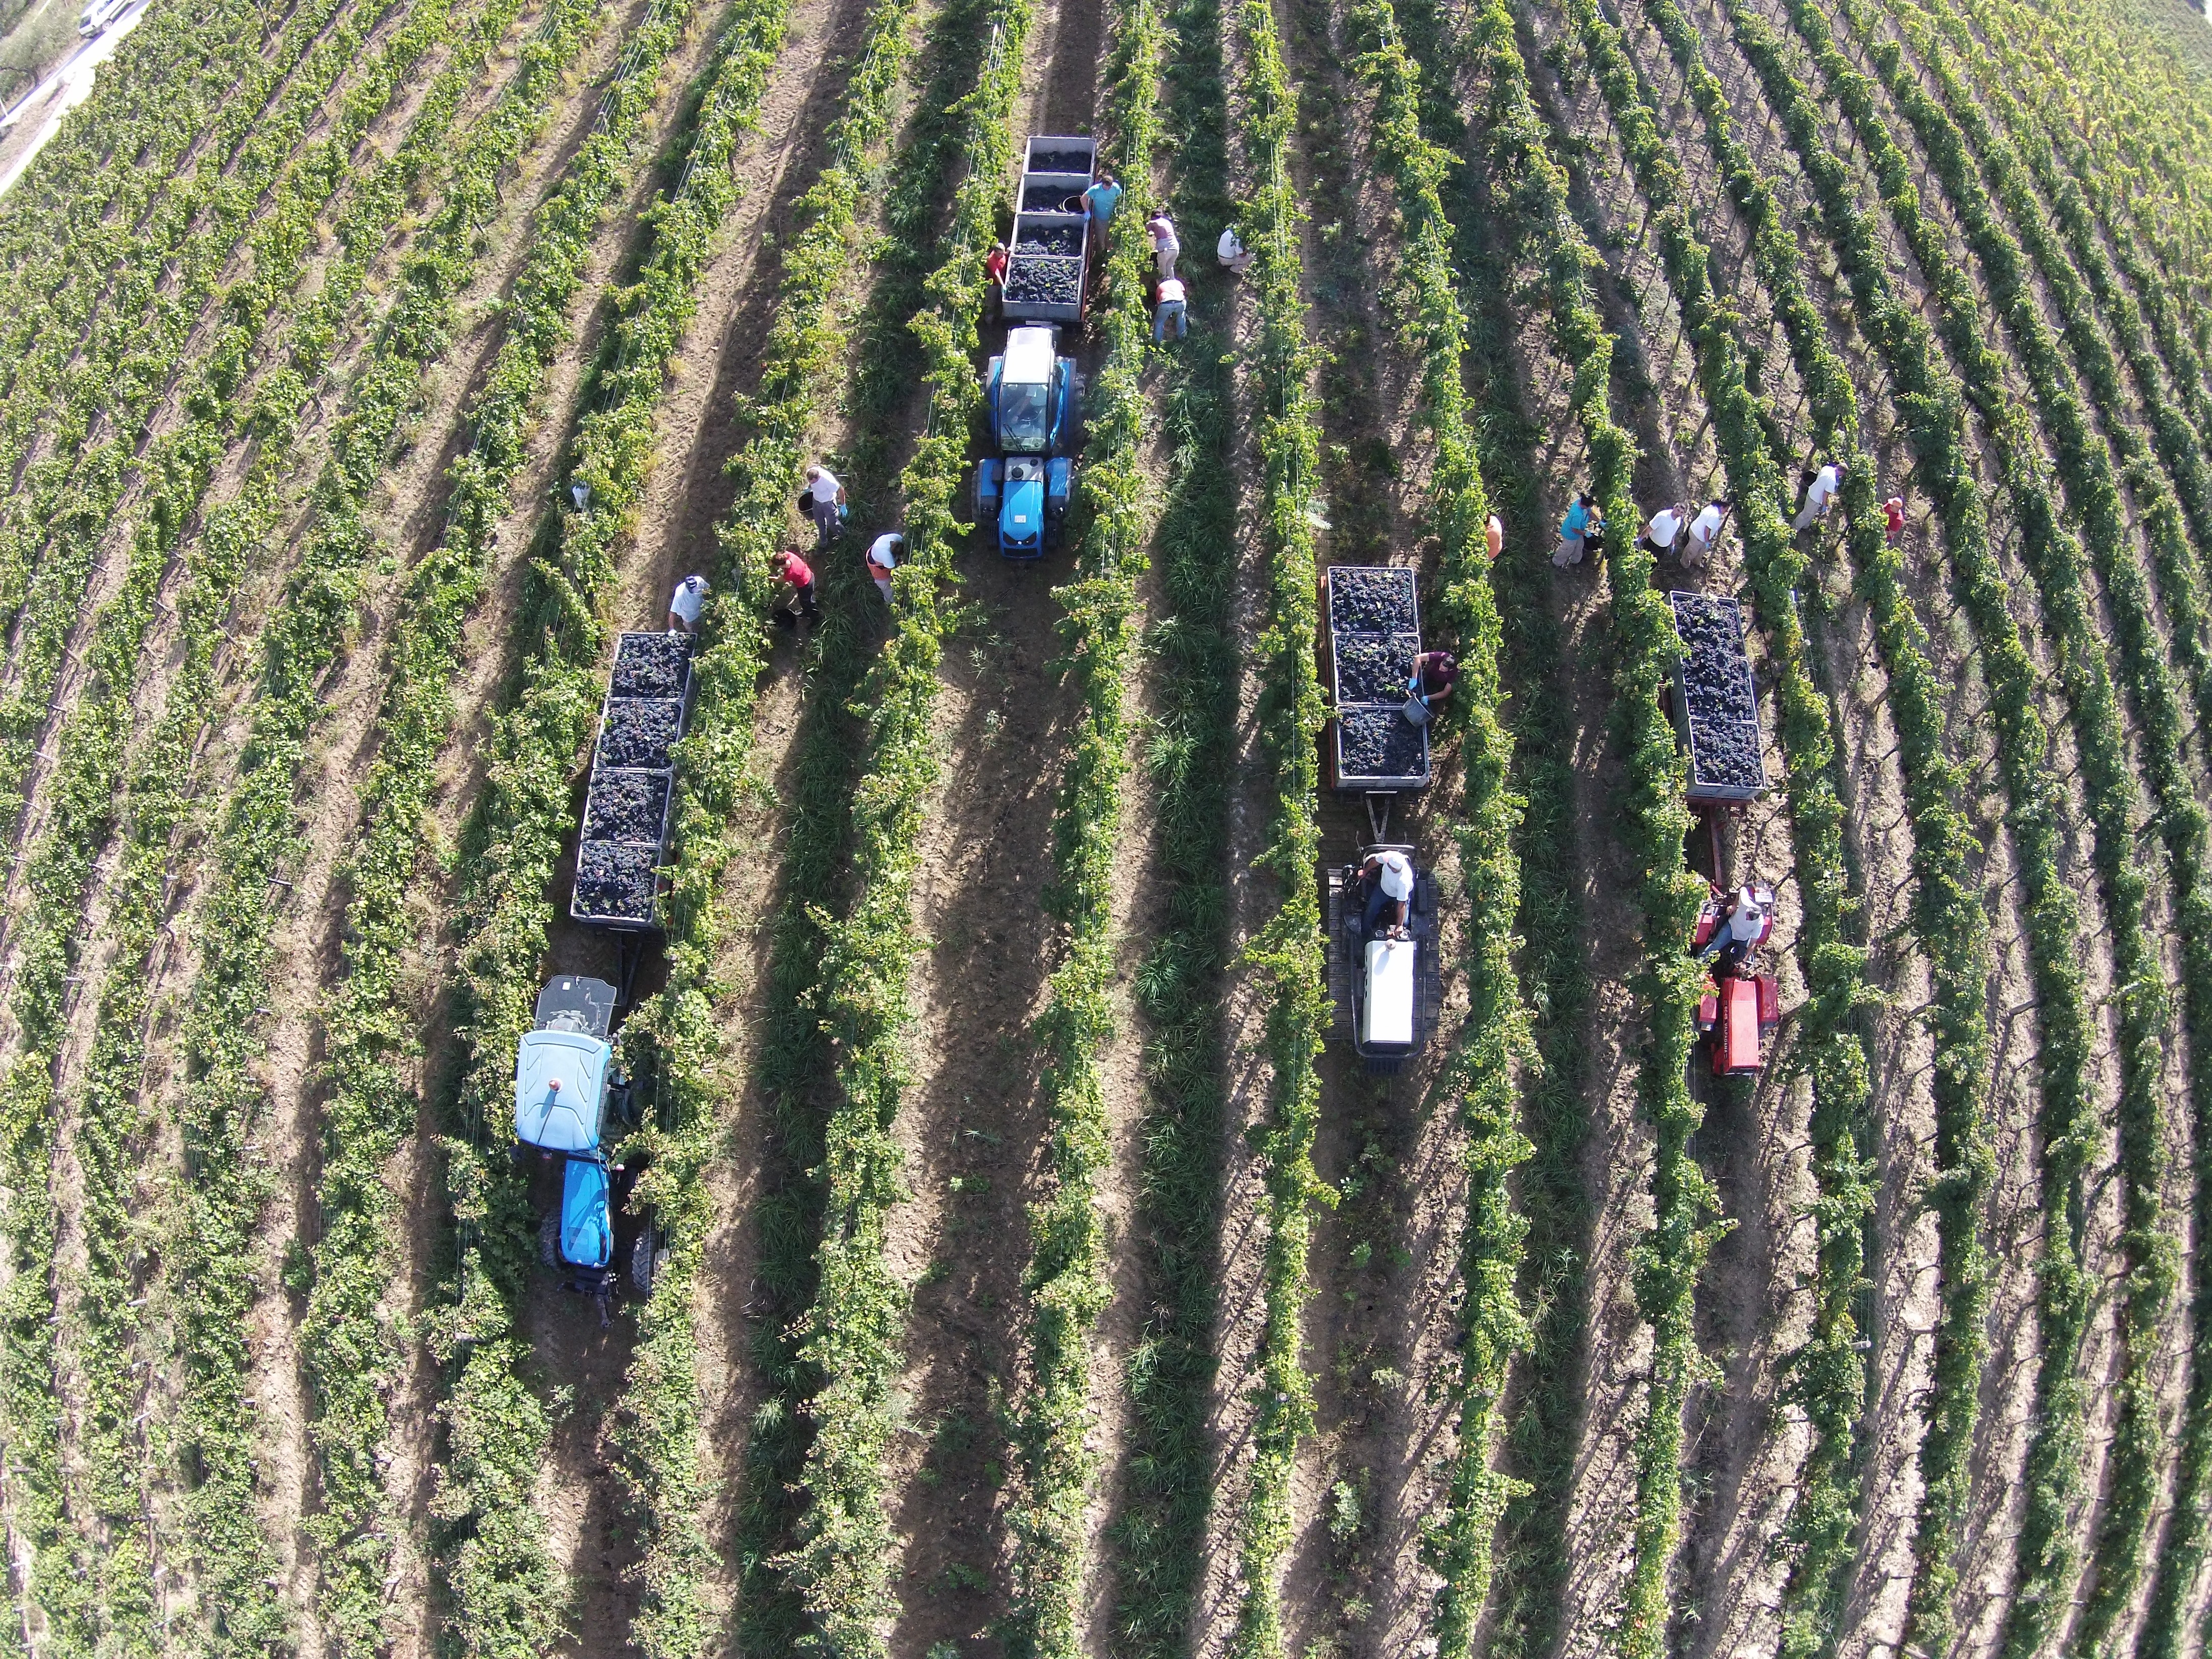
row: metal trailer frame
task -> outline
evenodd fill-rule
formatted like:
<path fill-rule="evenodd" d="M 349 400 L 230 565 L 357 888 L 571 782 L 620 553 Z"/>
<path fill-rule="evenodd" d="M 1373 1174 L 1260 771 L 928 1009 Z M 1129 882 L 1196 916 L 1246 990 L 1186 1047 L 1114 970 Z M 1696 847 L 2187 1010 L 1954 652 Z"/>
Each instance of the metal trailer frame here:
<path fill-rule="evenodd" d="M 580 822 L 575 881 L 572 885 L 569 915 L 575 921 L 629 934 L 651 934 L 661 932 L 657 902 L 667 888 L 665 868 L 673 826 L 676 770 L 672 756 L 665 767 L 653 768 L 603 765 L 608 721 L 618 704 L 675 702 L 678 705 L 676 734 L 670 747 L 681 741 L 685 732 L 694 690 L 693 643 L 687 635 L 678 696 L 672 700 L 618 697 L 615 690 L 624 653 L 635 640 L 663 641 L 672 636 L 664 633 L 626 633 L 619 636 L 601 708 L 583 817 Z M 641 848 L 651 845 L 655 872 L 653 914 L 643 918 L 600 914 L 580 908 L 579 896 L 587 847 Z M 661 817 L 655 842 L 587 840 L 593 804 L 604 785 L 627 776 L 659 777 L 663 784 Z M 626 999 L 628 973 L 621 989 Z"/>
<path fill-rule="evenodd" d="M 1356 695 L 1376 688 L 1347 684 L 1346 647 L 1364 641 L 1385 641 L 1393 652 L 1408 647 L 1416 654 L 1422 649 L 1418 573 L 1408 566 L 1328 566 L 1322 571 L 1320 583 L 1320 676 L 1331 701 L 1330 714 L 1321 739 L 1325 787 L 1334 793 L 1359 794 L 1365 799 L 1373 841 L 1387 841 L 1389 809 L 1398 794 L 1425 790 L 1433 779 L 1429 727 L 1419 726 L 1419 763 L 1417 770 L 1395 775 L 1358 773 L 1347 769 L 1343 756 L 1346 724 L 1400 722 L 1407 699 L 1400 682 L 1389 697 Z M 1336 601 L 1340 573 L 1358 573 L 1364 581 L 1382 575 L 1391 587 L 1398 587 L 1412 626 L 1382 633 L 1340 627 Z"/>
<path fill-rule="evenodd" d="M 1002 295 L 1012 295 L 1017 270 L 1051 264 L 1074 264 L 1076 299 L 1069 303 L 1004 301 L 1001 312 L 1010 325 L 1024 321 L 1078 324 L 1082 319 L 1088 289 L 1089 263 L 1088 217 L 1080 199 L 1097 176 L 1097 140 L 1086 136 L 1031 135 L 1025 148 L 1023 171 L 1016 192 L 1014 224 Z M 1021 252 L 1024 233 L 1070 228 L 1078 231 L 1078 252 L 1074 256 Z M 1073 154 L 1086 157 L 1085 170 L 1078 173 L 1063 168 L 1044 169 L 1036 165 L 1040 158 L 1064 159 Z"/>
<path fill-rule="evenodd" d="M 1676 589 L 1668 594 L 1670 614 L 1679 634 L 1684 609 L 1692 605 L 1731 614 L 1735 617 L 1735 684 L 1729 688 L 1729 707 L 1720 717 L 1739 736 L 1747 735 L 1759 770 L 1759 782 L 1747 786 L 1709 781 L 1701 777 L 1700 736 L 1711 733 L 1709 720 L 1692 718 L 1686 676 L 1687 658 L 1678 652 L 1670 668 L 1670 714 L 1690 765 L 1686 801 L 1692 806 L 1735 808 L 1764 797 L 1771 786 L 1766 773 L 1755 684 L 1744 642 L 1748 627 L 1741 603 L 1735 598 Z"/>

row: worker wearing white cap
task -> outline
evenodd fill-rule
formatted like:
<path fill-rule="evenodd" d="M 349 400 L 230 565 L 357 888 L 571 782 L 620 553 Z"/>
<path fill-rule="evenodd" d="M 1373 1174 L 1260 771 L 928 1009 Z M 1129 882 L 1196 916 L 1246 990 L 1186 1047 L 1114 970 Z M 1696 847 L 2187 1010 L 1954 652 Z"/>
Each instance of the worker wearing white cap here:
<path fill-rule="evenodd" d="M 1401 936 L 1407 919 L 1415 882 L 1414 868 L 1407 854 L 1395 849 L 1383 849 L 1370 854 L 1360 871 L 1360 880 L 1368 889 L 1363 922 L 1364 931 L 1370 937 L 1379 936 L 1377 927 L 1388 908 L 1392 914 L 1385 935 Z"/>
<path fill-rule="evenodd" d="M 1718 956 L 1723 970 L 1731 970 L 1739 967 L 1764 935 L 1767 916 L 1758 890 L 1747 884 L 1738 890 L 1729 911 L 1697 958 L 1703 963 Z"/>
<path fill-rule="evenodd" d="M 669 632 L 688 634 L 696 633 L 705 598 L 709 591 L 709 586 L 704 575 L 694 574 L 683 580 L 674 590 L 668 607 Z"/>

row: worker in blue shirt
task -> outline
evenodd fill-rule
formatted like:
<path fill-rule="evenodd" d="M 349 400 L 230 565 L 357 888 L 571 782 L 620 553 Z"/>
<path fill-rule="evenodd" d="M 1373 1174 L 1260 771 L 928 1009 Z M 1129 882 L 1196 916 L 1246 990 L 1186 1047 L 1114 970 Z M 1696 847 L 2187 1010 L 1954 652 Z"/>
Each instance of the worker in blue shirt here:
<path fill-rule="evenodd" d="M 1603 517 L 1594 495 L 1587 492 L 1578 495 L 1560 524 L 1560 544 L 1551 562 L 1559 568 L 1583 562 L 1588 541 L 1602 534 Z"/>
<path fill-rule="evenodd" d="M 1097 253 L 1103 255 L 1109 229 L 1123 194 L 1123 190 L 1110 175 L 1102 173 L 1083 194 L 1086 215 L 1097 234 Z"/>

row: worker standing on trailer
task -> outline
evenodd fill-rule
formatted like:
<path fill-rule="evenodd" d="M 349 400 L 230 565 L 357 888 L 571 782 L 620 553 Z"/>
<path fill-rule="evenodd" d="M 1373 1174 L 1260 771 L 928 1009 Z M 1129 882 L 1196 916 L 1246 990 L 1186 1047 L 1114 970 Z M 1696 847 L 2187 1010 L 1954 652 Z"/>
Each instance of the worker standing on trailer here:
<path fill-rule="evenodd" d="M 869 574 L 887 606 L 891 605 L 893 599 L 893 574 L 899 556 L 903 550 L 902 533 L 893 532 L 879 536 L 870 547 L 866 556 Z"/>
<path fill-rule="evenodd" d="M 1647 523 L 1637 545 L 1656 559 L 1671 553 L 1688 516 L 1686 502 L 1668 505 L 1655 513 Z"/>
<path fill-rule="evenodd" d="M 1361 868 L 1359 881 L 1365 892 L 1362 929 L 1367 937 L 1404 937 L 1416 876 L 1410 858 L 1396 849 L 1386 849 L 1370 854 Z M 1389 924 L 1377 931 L 1387 909 L 1390 915 Z"/>
<path fill-rule="evenodd" d="M 1730 972 L 1741 968 L 1750 951 L 1764 935 L 1768 917 L 1756 890 L 1749 884 L 1739 889 L 1728 912 L 1697 957 L 1701 963 L 1718 957 L 1721 971 Z"/>
<path fill-rule="evenodd" d="M 1703 568 L 1708 562 L 1732 507 L 1732 501 L 1727 497 L 1717 497 L 1710 501 L 1690 525 L 1682 559 L 1685 568 L 1692 570 Z"/>
<path fill-rule="evenodd" d="M 1847 470 L 1842 464 L 1831 462 L 1807 477 L 1808 487 L 1802 507 L 1793 523 L 1793 532 L 1802 532 L 1824 520 L 1839 489 Z"/>
<path fill-rule="evenodd" d="M 1164 283 L 1174 279 L 1176 260 L 1180 252 L 1180 241 L 1171 219 L 1164 209 L 1161 209 L 1146 222 L 1146 229 L 1150 238 L 1158 268 L 1158 275 Z"/>
<path fill-rule="evenodd" d="M 780 603 L 772 613 L 778 626 L 795 629 L 801 617 L 810 622 L 818 622 L 820 615 L 816 597 L 814 574 L 810 565 L 794 550 L 778 551 L 771 559 L 771 572 L 792 590 L 789 599 L 791 609 Z"/>
<path fill-rule="evenodd" d="M 1594 495 L 1585 491 L 1578 495 L 1564 516 L 1560 526 L 1560 543 L 1551 561 L 1557 568 L 1582 562 L 1589 540 L 1601 535 L 1604 527 L 1602 515 Z"/>
<path fill-rule="evenodd" d="M 842 526 L 842 508 L 847 499 L 843 486 L 835 475 L 819 465 L 811 465 L 805 470 L 805 488 L 801 495 L 801 505 L 807 510 L 817 532 L 817 551 L 825 550 Z"/>

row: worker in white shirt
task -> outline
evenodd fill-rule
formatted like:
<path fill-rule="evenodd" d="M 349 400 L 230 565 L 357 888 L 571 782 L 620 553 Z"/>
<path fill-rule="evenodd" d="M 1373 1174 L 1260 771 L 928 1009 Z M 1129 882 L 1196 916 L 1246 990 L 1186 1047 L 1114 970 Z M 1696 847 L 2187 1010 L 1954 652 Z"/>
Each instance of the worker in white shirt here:
<path fill-rule="evenodd" d="M 696 633 L 704 599 L 709 591 L 709 586 L 704 575 L 694 574 L 680 581 L 672 593 L 668 610 L 669 632 L 689 635 Z"/>
<path fill-rule="evenodd" d="M 879 536 L 871 545 L 866 553 L 867 571 L 888 607 L 893 602 L 893 574 L 899 556 L 903 550 L 903 537 L 900 532 L 893 532 Z"/>
<path fill-rule="evenodd" d="M 1759 888 L 1747 884 L 1736 891 L 1728 912 L 1696 959 L 1702 963 L 1718 958 L 1721 971 L 1733 973 L 1741 968 L 1753 949 L 1765 937 L 1770 917 Z"/>
<path fill-rule="evenodd" d="M 1403 937 L 1416 878 L 1413 865 L 1407 854 L 1395 849 L 1384 849 L 1370 854 L 1364 862 L 1358 878 L 1366 893 L 1362 927 L 1368 937 Z M 1388 909 L 1390 921 L 1378 929 Z"/>
<path fill-rule="evenodd" d="M 1685 568 L 1698 569 L 1706 565 L 1733 505 L 1729 497 L 1713 498 L 1690 525 L 1682 556 Z"/>
<path fill-rule="evenodd" d="M 848 497 L 841 482 L 824 467 L 814 464 L 805 470 L 805 486 L 801 500 L 817 531 L 817 552 L 825 550 L 842 526 L 841 507 Z"/>
<path fill-rule="evenodd" d="M 1243 243 L 1234 225 L 1224 228 L 1217 245 L 1217 254 L 1219 264 L 1233 274 L 1241 275 L 1249 266 L 1255 256 Z"/>
<path fill-rule="evenodd" d="M 1831 462 L 1809 477 L 1806 495 L 1801 509 L 1793 523 L 1793 531 L 1802 532 L 1824 519 L 1839 489 L 1847 469 L 1840 464 Z"/>
<path fill-rule="evenodd" d="M 1688 517 L 1687 504 L 1684 501 L 1662 507 L 1648 520 L 1637 545 L 1656 559 L 1671 553 Z"/>

